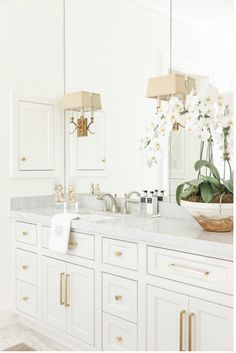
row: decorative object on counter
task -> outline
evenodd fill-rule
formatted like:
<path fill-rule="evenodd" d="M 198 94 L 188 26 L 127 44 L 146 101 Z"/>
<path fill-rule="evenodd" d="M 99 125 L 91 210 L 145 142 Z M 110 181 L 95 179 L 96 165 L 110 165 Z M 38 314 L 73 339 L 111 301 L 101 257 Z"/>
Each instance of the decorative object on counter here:
<path fill-rule="evenodd" d="M 210 161 L 204 160 L 200 160 L 195 163 L 195 169 L 198 173 L 198 178 L 194 180 L 188 181 L 178 186 L 176 192 L 176 200 L 179 205 L 181 204 L 193 217 L 201 226 L 204 230 L 214 232 L 227 232 L 232 231 L 233 227 L 233 175 L 230 167 L 230 179 L 225 180 L 225 175 L 222 179 L 217 169 Z M 209 175 L 202 175 L 202 168 L 206 168 L 210 170 Z"/>
<path fill-rule="evenodd" d="M 97 184 L 95 185 L 94 194 L 97 198 L 98 197 L 101 195 L 101 192 L 99 184 Z"/>
<path fill-rule="evenodd" d="M 68 196 L 67 198 L 69 203 L 75 203 L 76 199 L 75 194 L 75 192 L 71 184 L 70 186 L 69 184 L 68 189 Z"/>
<path fill-rule="evenodd" d="M 90 186 L 90 192 L 93 196 L 95 194 L 95 190 L 94 183 L 91 183 Z"/>
<path fill-rule="evenodd" d="M 72 114 L 70 124 L 74 125 L 74 130 L 70 133 L 72 134 L 77 131 L 77 137 L 84 137 L 88 136 L 88 133 L 92 134 L 96 133 L 91 130 L 91 125 L 94 124 L 94 111 L 100 110 L 102 109 L 101 102 L 100 94 L 91 92 L 79 91 L 81 92 L 77 92 L 69 93 L 64 95 L 63 100 L 62 106 L 65 111 L 69 110 Z M 89 120 L 83 115 L 90 110 L 90 122 L 87 121 Z M 80 115 L 78 119 L 77 115 L 78 111 Z"/>
<path fill-rule="evenodd" d="M 65 200 L 64 192 L 63 187 L 61 184 L 55 184 L 55 200 L 56 204 L 60 204 L 64 202 Z"/>

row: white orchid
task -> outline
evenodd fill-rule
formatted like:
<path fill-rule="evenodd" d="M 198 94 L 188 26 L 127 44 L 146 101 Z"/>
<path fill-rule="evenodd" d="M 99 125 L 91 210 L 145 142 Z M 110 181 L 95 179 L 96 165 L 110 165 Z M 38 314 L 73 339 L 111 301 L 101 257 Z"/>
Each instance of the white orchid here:
<path fill-rule="evenodd" d="M 194 90 L 187 96 L 184 103 L 177 97 L 173 96 L 167 101 L 161 101 L 161 105 L 158 109 L 154 118 L 146 130 L 146 135 L 143 139 L 141 144 L 143 149 L 145 149 L 147 153 L 146 159 L 149 166 L 157 164 L 161 156 L 161 150 L 163 143 L 163 139 L 168 137 L 176 123 L 181 125 L 188 132 L 199 138 L 202 143 L 222 145 L 223 150 L 232 155 L 233 148 L 232 129 L 233 122 L 232 111 L 232 94 L 227 93 L 222 95 L 213 86 L 209 86 L 204 92 L 198 96 Z M 227 140 L 226 147 L 224 143 L 225 139 Z"/>

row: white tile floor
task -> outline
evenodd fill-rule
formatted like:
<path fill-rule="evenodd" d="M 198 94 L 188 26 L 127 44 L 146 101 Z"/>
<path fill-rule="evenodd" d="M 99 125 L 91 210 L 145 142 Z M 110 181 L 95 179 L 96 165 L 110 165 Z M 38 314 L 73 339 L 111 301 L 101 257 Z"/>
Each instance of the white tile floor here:
<path fill-rule="evenodd" d="M 68 351 L 69 349 L 39 333 L 21 324 L 17 324 L 0 329 L 0 350 L 3 350 L 11 346 L 15 345 L 19 343 L 25 343 L 33 348 L 38 351 Z"/>

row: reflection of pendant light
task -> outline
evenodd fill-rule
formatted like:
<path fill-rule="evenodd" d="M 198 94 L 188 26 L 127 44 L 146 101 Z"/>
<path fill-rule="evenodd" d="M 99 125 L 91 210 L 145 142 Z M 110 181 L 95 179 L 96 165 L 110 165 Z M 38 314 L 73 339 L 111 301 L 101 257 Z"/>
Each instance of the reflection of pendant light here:
<path fill-rule="evenodd" d="M 186 95 L 192 91 L 192 89 L 195 89 L 195 81 L 193 78 L 189 77 L 184 74 L 176 73 L 172 72 L 172 0 L 170 0 L 170 54 L 169 73 L 168 75 L 150 78 L 148 82 L 147 93 L 147 98 L 153 98 L 157 99 L 157 107 L 161 106 L 160 105 L 160 100 L 169 100 L 170 96 L 174 95 L 180 98 L 180 99 L 184 99 Z"/>
<path fill-rule="evenodd" d="M 94 111 L 102 109 L 101 103 L 101 99 L 100 94 L 95 93 L 91 92 L 79 91 L 81 92 L 77 92 L 69 93 L 64 95 L 62 105 L 64 110 L 72 111 L 71 124 L 74 125 L 74 129 L 72 132 L 73 134 L 77 130 L 77 137 L 83 137 L 88 135 L 88 133 L 95 134 L 90 130 L 90 126 L 94 123 Z M 90 114 L 90 122 L 88 122 L 88 119 L 84 116 L 89 110 Z M 75 120 L 74 112 L 80 112 L 80 117 Z"/>

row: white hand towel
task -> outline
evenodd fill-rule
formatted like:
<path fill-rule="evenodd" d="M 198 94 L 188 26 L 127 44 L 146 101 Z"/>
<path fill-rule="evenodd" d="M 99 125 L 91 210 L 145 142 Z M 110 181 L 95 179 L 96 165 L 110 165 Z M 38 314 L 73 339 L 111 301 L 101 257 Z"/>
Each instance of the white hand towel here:
<path fill-rule="evenodd" d="M 72 220 L 80 218 L 76 214 L 64 213 L 60 213 L 62 214 L 57 214 L 52 217 L 50 232 L 49 237 L 49 249 L 55 251 L 63 253 L 67 252 L 70 233 Z"/>

